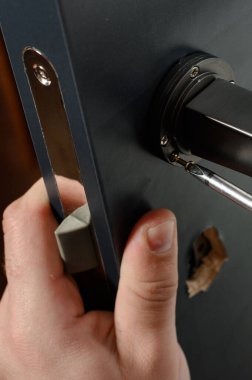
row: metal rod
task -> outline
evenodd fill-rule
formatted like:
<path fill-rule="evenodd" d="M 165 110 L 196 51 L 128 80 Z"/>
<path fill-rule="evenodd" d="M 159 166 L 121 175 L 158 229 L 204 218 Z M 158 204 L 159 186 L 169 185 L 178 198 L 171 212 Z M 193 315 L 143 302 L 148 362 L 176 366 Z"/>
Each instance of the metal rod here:
<path fill-rule="evenodd" d="M 180 164 L 185 167 L 185 170 L 189 173 L 195 178 L 207 186 L 246 209 L 252 212 L 252 195 L 231 183 L 226 180 L 210 170 L 206 168 L 196 164 L 192 162 L 188 162 L 180 158 L 178 154 L 174 153 L 171 156 L 171 161 L 176 162 Z"/>
<path fill-rule="evenodd" d="M 226 180 L 213 172 L 199 165 L 194 164 L 189 166 L 188 171 L 191 175 L 214 190 L 228 198 L 234 202 L 247 209 L 252 212 L 252 195 L 248 193 L 231 183 Z"/>

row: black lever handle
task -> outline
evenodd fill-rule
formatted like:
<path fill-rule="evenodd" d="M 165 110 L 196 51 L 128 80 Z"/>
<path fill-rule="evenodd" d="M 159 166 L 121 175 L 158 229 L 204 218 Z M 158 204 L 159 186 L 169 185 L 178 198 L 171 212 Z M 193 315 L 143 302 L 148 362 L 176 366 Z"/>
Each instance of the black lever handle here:
<path fill-rule="evenodd" d="M 191 155 L 206 159 L 246 174 L 252 176 L 252 92 L 242 88 L 234 84 L 234 78 L 232 70 L 228 64 L 222 60 L 204 53 L 197 53 L 182 59 L 171 69 L 161 85 L 155 100 L 154 112 L 155 120 L 160 125 L 160 143 L 164 156 L 168 161 L 172 151 L 177 151 L 188 160 L 192 159 Z"/>
<path fill-rule="evenodd" d="M 252 177 L 252 92 L 220 79 L 217 79 L 190 101 L 183 110 L 181 114 L 181 126 L 178 138 L 181 148 L 185 146 L 185 151 L 189 150 L 192 154 L 220 164 L 248 175 Z"/>

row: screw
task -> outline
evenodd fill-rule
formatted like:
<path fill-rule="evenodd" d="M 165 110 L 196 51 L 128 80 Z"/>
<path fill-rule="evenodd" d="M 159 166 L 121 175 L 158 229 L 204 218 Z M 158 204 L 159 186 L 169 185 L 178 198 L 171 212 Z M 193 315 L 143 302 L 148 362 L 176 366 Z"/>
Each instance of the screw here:
<path fill-rule="evenodd" d="M 43 85 L 46 86 L 50 86 L 51 84 L 51 80 L 46 70 L 43 66 L 36 64 L 34 64 L 33 67 L 34 74 L 39 82 Z"/>
<path fill-rule="evenodd" d="M 178 162 L 179 158 L 180 158 L 178 153 L 174 151 L 175 152 L 171 152 L 173 153 L 169 156 L 169 158 L 172 163 L 177 162 Z"/>
<path fill-rule="evenodd" d="M 168 140 L 167 136 L 163 136 L 161 139 L 160 144 L 161 142 L 161 146 L 165 147 L 167 145 L 168 141 Z"/>
<path fill-rule="evenodd" d="M 191 166 L 195 164 L 194 163 L 193 161 L 186 161 L 179 156 L 179 153 L 175 152 L 172 152 L 172 153 L 169 157 L 170 162 L 175 163 L 182 165 L 185 169 L 186 171 L 190 171 Z"/>
<path fill-rule="evenodd" d="M 198 66 L 194 66 L 191 70 L 190 78 L 191 77 L 193 79 L 197 77 L 200 71 L 200 70 Z"/>

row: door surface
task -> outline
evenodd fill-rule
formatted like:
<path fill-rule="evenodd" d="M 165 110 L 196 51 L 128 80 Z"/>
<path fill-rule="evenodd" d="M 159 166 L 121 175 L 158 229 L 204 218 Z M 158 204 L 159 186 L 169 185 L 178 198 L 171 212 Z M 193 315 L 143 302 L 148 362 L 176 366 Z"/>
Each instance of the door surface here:
<path fill-rule="evenodd" d="M 89 139 L 93 162 L 89 166 L 90 152 L 77 146 L 78 155 L 82 154 L 81 164 L 83 177 L 100 247 L 104 254 L 113 256 L 115 251 L 120 258 L 127 237 L 136 220 L 146 211 L 160 207 L 170 208 L 177 215 L 179 232 L 179 284 L 177 307 L 177 324 L 179 340 L 187 356 L 193 380 L 250 380 L 252 375 L 251 349 L 252 323 L 252 305 L 250 293 L 252 286 L 252 257 L 251 214 L 199 184 L 176 167 L 171 166 L 153 154 L 149 134 L 148 112 L 157 87 L 166 72 L 181 56 L 200 50 L 224 58 L 234 69 L 237 84 L 252 91 L 252 45 L 250 39 L 252 28 L 252 3 L 248 1 L 229 0 L 207 2 L 198 0 L 128 0 L 121 2 L 110 0 L 61 0 L 57 3 L 47 0 L 41 4 L 30 1 L 14 2 L 5 0 L 1 6 L 1 24 L 29 125 L 36 122 L 36 115 L 22 65 L 22 49 L 27 46 L 34 46 L 44 52 L 58 71 L 74 139 Z M 208 292 L 189 299 L 186 290 L 185 282 L 188 277 L 190 257 L 193 241 L 205 228 L 213 225 L 219 230 L 230 258 Z M 252 193 L 252 179 L 246 176 L 207 162 L 202 164 Z M 93 178 L 94 169 L 99 182 Z M 84 114 L 85 124 L 81 118 Z"/>

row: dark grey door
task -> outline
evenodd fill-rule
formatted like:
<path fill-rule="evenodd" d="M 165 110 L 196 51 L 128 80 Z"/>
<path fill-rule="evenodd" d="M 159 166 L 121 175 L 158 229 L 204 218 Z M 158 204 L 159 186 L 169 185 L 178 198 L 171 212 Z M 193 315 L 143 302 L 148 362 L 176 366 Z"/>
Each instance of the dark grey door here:
<path fill-rule="evenodd" d="M 180 282 L 177 307 L 177 323 L 179 339 L 188 359 L 193 380 L 250 380 L 252 375 L 251 348 L 252 326 L 252 305 L 250 293 L 252 286 L 252 257 L 251 214 L 197 183 L 182 171 L 170 166 L 152 153 L 149 135 L 148 111 L 157 86 L 168 69 L 179 58 L 191 52 L 201 50 L 223 58 L 233 67 L 238 84 L 252 91 L 252 46 L 250 37 L 252 30 L 252 3 L 248 0 L 241 2 L 237 0 L 210 1 L 190 0 L 126 0 L 121 2 L 110 0 L 87 0 L 59 0 L 60 18 L 53 1 L 44 1 L 42 5 L 26 0 L 22 4 L 26 11 L 21 14 L 18 2 L 3 1 L 2 25 L 26 113 L 30 123 L 35 122 L 35 116 L 28 93 L 21 62 L 17 63 L 21 48 L 26 44 L 34 45 L 44 51 L 59 71 L 69 118 L 75 129 L 75 137 L 87 138 L 80 131 L 83 127 L 79 119 L 80 111 L 84 112 L 87 130 L 92 144 L 99 181 L 99 187 L 93 177 L 94 167 L 87 167 L 84 179 L 101 249 L 106 250 L 106 255 L 113 255 L 113 248 L 120 257 L 130 230 L 135 222 L 145 211 L 159 207 L 171 208 L 177 216 L 179 231 L 179 268 Z M 188 300 L 185 284 L 189 270 L 189 258 L 193 241 L 204 228 L 212 225 L 216 226 L 221 234 L 229 255 L 229 260 L 208 292 Z M 252 193 L 252 179 L 246 176 L 207 162 L 203 164 Z M 69 57 L 65 52 L 68 48 L 78 91 L 73 85 L 69 69 Z M 76 107 L 76 92 L 79 96 L 81 108 Z M 67 47 L 62 39 L 63 29 L 66 35 Z M 16 37 L 14 31 L 22 27 L 22 31 Z M 62 30 L 59 25 L 62 16 Z M 104 229 L 105 218 L 108 223 Z M 83 150 L 83 157 L 88 154 Z"/>

